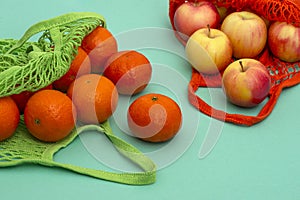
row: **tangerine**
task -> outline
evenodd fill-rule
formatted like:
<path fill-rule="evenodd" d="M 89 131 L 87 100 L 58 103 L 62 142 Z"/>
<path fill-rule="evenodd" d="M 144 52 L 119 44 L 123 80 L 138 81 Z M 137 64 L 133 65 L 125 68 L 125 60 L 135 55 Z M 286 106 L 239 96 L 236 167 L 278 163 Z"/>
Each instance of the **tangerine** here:
<path fill-rule="evenodd" d="M 102 73 L 104 69 L 104 66 L 106 61 L 112 54 L 117 52 L 118 51 L 118 47 L 116 39 L 108 29 L 100 26 L 96 27 L 91 33 L 84 37 L 81 45 L 84 50 L 88 53 L 91 63 L 92 72 L 95 73 Z"/>
<path fill-rule="evenodd" d="M 66 92 L 69 86 L 76 78 L 77 77 L 79 77 L 85 74 L 89 74 L 91 71 L 91 65 L 90 60 L 86 52 L 80 47 L 78 47 L 78 52 L 76 56 L 72 62 L 69 69 L 67 73 L 59 79 L 53 82 L 53 86 L 54 88 L 63 92 Z"/>
<path fill-rule="evenodd" d="M 27 102 L 29 99 L 35 92 L 25 91 L 22 92 L 18 94 L 15 94 L 11 95 L 12 98 L 16 103 L 19 109 L 20 114 L 23 114 L 24 112 L 25 107 L 27 103 Z M 51 83 L 50 85 L 45 87 L 39 90 L 52 89 L 53 89 L 53 87 Z"/>
<path fill-rule="evenodd" d="M 55 90 L 42 90 L 35 93 L 28 101 L 25 108 L 24 115 L 24 121 L 26 126 L 28 130 L 33 136 L 42 141 L 47 142 L 55 142 L 60 140 L 64 138 L 69 135 L 75 126 L 76 116 L 76 110 L 70 98 L 63 93 L 59 91 Z"/>
<path fill-rule="evenodd" d="M 17 128 L 18 125 L 20 120 L 20 114 L 17 106 L 13 99 L 10 97 L 1 97 L 0 100 L 0 141 L 2 141 L 12 136 Z"/>
<path fill-rule="evenodd" d="M 29 99 L 33 94 L 33 92 L 28 91 L 24 91 L 18 94 L 15 94 L 11 95 L 11 97 L 15 102 L 19 110 L 20 114 L 23 114 L 24 112 L 25 107 L 27 102 Z"/>
<path fill-rule="evenodd" d="M 132 50 L 130 51 L 124 51 L 118 52 L 112 55 L 107 61 L 103 75 L 109 78 L 116 86 L 120 94 L 130 95 L 138 93 L 145 89 L 150 81 L 152 73 L 152 67 L 149 61 L 146 56 L 136 51 Z"/>
<path fill-rule="evenodd" d="M 78 120 L 84 123 L 89 124 L 96 124 L 101 123 L 107 120 L 113 113 L 116 109 L 118 101 L 118 93 L 116 88 L 112 81 L 105 77 L 101 75 L 97 74 L 88 74 L 80 77 L 73 82 L 68 89 L 67 94 L 72 100 L 76 108 L 78 115 Z"/>
<path fill-rule="evenodd" d="M 129 107 L 127 115 L 128 125 L 134 136 L 148 142 L 164 142 L 169 140 L 175 136 L 181 128 L 182 120 L 182 115 L 181 110 L 179 106 L 174 100 L 167 96 L 161 94 L 157 94 L 151 93 L 139 97 L 134 101 L 133 101 Z"/>

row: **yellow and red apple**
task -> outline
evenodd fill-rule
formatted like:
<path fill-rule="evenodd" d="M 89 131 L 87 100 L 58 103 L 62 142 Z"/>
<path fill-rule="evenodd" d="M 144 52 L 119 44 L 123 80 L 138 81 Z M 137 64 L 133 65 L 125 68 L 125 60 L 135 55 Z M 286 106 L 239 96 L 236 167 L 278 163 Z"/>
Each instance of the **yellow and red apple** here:
<path fill-rule="evenodd" d="M 208 23 L 209 24 L 211 28 L 216 28 L 219 26 L 220 20 L 220 16 L 217 9 L 214 4 L 208 1 L 201 1 L 197 2 L 186 2 L 180 5 L 176 10 L 174 16 L 174 24 L 176 31 L 178 31 L 181 37 L 186 41 L 190 35 L 191 36 L 196 30 L 206 27 Z"/>
<path fill-rule="evenodd" d="M 213 29 L 209 28 L 204 28 L 200 29 L 193 33 L 187 42 L 185 49 L 187 59 L 194 68 L 198 71 L 205 74 L 214 74 L 224 70 L 228 65 L 231 61 L 232 57 L 232 48 L 231 43 L 228 37 L 221 31 L 217 29 Z"/>
<path fill-rule="evenodd" d="M 300 27 L 297 27 L 291 24 L 289 24 L 285 22 L 277 22 L 279 21 L 272 23 L 269 28 L 268 35 L 268 42 L 269 48 L 274 55 L 284 61 L 289 62 L 293 62 L 300 61 Z"/>
<path fill-rule="evenodd" d="M 267 40 L 267 28 L 266 24 L 262 18 L 255 14 L 251 12 L 245 11 L 239 12 L 234 12 L 228 15 L 224 20 L 221 26 L 221 30 L 228 36 L 232 44 L 233 48 L 233 56 L 236 58 L 253 58 L 260 54 L 264 48 L 266 44 Z"/>
<path fill-rule="evenodd" d="M 254 59 L 246 58 L 237 60 L 231 63 L 225 70 L 222 77 L 222 87 L 225 94 L 228 100 L 232 103 L 239 106 L 244 107 L 253 107 L 261 103 L 268 95 L 269 91 L 271 87 L 271 77 L 267 69 L 262 63 Z"/>

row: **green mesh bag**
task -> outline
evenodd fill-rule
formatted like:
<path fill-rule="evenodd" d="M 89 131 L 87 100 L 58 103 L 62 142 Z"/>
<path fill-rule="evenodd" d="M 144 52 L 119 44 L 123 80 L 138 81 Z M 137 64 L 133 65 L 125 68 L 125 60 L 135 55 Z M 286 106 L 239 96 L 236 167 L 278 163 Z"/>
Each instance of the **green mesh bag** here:
<path fill-rule="evenodd" d="M 5 96 L 19 93 L 23 91 L 35 91 L 47 86 L 64 75 L 68 70 L 72 61 L 77 53 L 77 49 L 81 44 L 83 38 L 95 28 L 99 26 L 107 27 L 103 17 L 94 13 L 69 13 L 55 18 L 40 22 L 32 26 L 28 29 L 20 40 L 8 39 L 0 39 L 0 96 Z M 31 42 L 28 40 L 34 36 L 38 36 L 41 34 L 37 42 Z"/>
<path fill-rule="evenodd" d="M 46 143 L 38 140 L 31 136 L 25 126 L 23 117 L 21 117 L 20 123 L 16 131 L 12 137 L 4 141 L 0 142 L 0 167 L 6 167 L 30 163 L 43 165 L 43 166 L 63 168 L 81 174 L 101 179 L 120 183 L 136 185 L 141 185 L 154 183 L 156 178 L 156 168 L 154 163 L 140 151 L 131 145 L 122 140 L 113 134 L 108 121 L 98 125 L 86 125 L 75 129 L 68 137 L 61 141 L 54 143 Z M 95 13 L 87 13 L 70 13 L 37 23 L 28 29 L 20 40 L 8 39 L 0 39 L 0 97 L 7 96 L 25 91 L 36 91 L 47 86 L 64 75 L 68 70 L 71 63 L 75 56 L 83 38 L 98 26 L 106 27 L 105 19 L 102 16 Z M 108 172 L 100 170 L 87 168 L 56 162 L 54 158 L 55 153 L 61 149 L 68 146 L 79 134 L 86 131 L 96 131 L 106 135 L 111 142 L 119 152 L 141 168 L 143 172 L 130 173 L 118 172 Z M 37 35 L 37 41 L 28 41 Z"/>

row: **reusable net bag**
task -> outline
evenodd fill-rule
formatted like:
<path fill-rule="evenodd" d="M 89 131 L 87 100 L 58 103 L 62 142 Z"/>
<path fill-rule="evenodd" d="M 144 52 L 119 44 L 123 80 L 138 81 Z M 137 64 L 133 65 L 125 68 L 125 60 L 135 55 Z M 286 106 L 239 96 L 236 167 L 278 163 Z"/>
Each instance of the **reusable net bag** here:
<path fill-rule="evenodd" d="M 86 175 L 101 179 L 120 183 L 137 185 L 150 184 L 155 182 L 156 174 L 155 164 L 139 150 L 122 140 L 113 134 L 108 121 L 99 125 L 86 125 L 81 127 L 75 128 L 69 136 L 63 140 L 55 143 L 46 143 L 38 140 L 31 136 L 25 126 L 23 116 L 16 131 L 12 137 L 4 141 L 0 142 L 0 167 L 5 167 L 18 165 L 28 163 L 40 164 L 46 166 L 62 168 Z M 1 97 L 17 94 L 23 91 L 36 91 L 47 86 L 64 75 L 68 70 L 72 61 L 76 55 L 83 38 L 98 26 L 106 27 L 105 19 L 102 16 L 95 13 L 83 13 L 70 13 L 37 23 L 29 28 L 20 40 L 8 39 L 0 39 L 0 95 Z M 107 172 L 100 170 L 85 168 L 68 164 L 61 163 L 54 161 L 54 154 L 62 148 L 67 146 L 81 133 L 87 131 L 95 131 L 105 134 L 118 151 L 134 163 L 141 167 L 144 172 L 129 173 L 117 172 Z M 36 42 L 29 41 L 34 36 L 38 37 Z"/>
<path fill-rule="evenodd" d="M 200 111 L 207 115 L 220 120 L 241 125 L 251 126 L 265 119 L 272 111 L 283 89 L 289 87 L 296 85 L 300 82 L 300 62 L 289 63 L 284 62 L 273 56 L 267 48 L 256 58 L 266 66 L 271 76 L 272 82 L 272 86 L 268 95 L 268 100 L 256 116 L 250 116 L 241 114 L 229 113 L 225 111 L 214 108 L 199 97 L 196 93 L 200 87 L 221 87 L 222 71 L 220 75 L 208 75 L 202 74 L 193 69 L 192 70 L 192 76 L 190 81 L 188 90 L 189 100 L 192 105 Z M 232 11 L 240 11 L 244 9 L 250 9 L 262 16 L 271 21 L 283 21 L 294 24 L 296 26 L 300 26 L 300 1 L 296 0 L 234 0 L 236 1 L 228 0 L 209 0 L 219 6 L 223 6 Z M 174 26 L 174 15 L 177 8 L 186 1 L 184 0 L 169 0 L 169 17 L 176 36 L 183 45 L 185 45 L 184 41 L 180 39 L 179 35 Z M 202 0 L 189 0 L 192 2 L 198 2 Z"/>

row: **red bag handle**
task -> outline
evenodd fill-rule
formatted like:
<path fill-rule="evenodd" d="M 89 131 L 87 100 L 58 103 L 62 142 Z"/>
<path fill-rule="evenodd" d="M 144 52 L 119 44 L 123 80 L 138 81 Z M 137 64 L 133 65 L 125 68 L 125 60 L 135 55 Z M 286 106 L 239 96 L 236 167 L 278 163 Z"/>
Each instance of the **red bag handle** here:
<path fill-rule="evenodd" d="M 284 88 L 294 86 L 300 82 L 300 73 L 296 74 L 294 77 L 272 87 L 268 95 L 269 99 L 266 104 L 265 104 L 257 115 L 258 116 L 249 116 L 241 114 L 231 114 L 224 111 L 220 110 L 214 108 L 208 104 L 198 96 L 197 96 L 196 92 L 198 88 L 202 86 L 204 79 L 200 73 L 193 69 L 192 76 L 189 84 L 188 91 L 188 98 L 190 103 L 196 108 L 203 113 L 219 120 L 241 125 L 251 126 L 261 121 L 271 114 L 272 111 L 276 104 L 279 97 L 281 93 Z"/>

